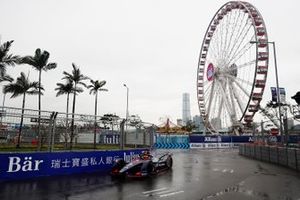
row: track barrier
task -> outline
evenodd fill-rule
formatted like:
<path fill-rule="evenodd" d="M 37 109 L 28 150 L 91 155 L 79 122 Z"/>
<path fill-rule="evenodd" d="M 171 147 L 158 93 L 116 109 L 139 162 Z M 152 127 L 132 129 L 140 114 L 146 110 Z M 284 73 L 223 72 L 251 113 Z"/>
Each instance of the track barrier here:
<path fill-rule="evenodd" d="M 0 153 L 0 181 L 8 180 L 12 180 L 34 178 L 44 176 L 49 176 L 71 174 L 81 173 L 96 172 L 105 172 L 110 170 L 112 166 L 113 162 L 116 158 L 122 158 L 126 161 L 130 161 L 138 156 L 144 149 L 135 149 L 131 150 L 99 151 L 75 152 L 77 151 L 69 152 L 37 153 Z"/>
<path fill-rule="evenodd" d="M 239 146 L 239 154 L 248 157 L 259 160 L 276 164 L 291 168 L 300 171 L 300 148 L 295 148 L 283 147 L 264 145 L 248 144 L 244 144 Z"/>

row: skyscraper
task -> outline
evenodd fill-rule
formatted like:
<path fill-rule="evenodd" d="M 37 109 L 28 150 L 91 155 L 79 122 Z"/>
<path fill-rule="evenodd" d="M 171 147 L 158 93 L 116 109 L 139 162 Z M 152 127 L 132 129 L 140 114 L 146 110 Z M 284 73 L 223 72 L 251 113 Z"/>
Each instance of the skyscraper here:
<path fill-rule="evenodd" d="M 190 97 L 189 93 L 183 93 L 183 97 L 182 112 L 182 117 L 183 125 L 186 125 L 188 121 L 192 120 L 191 119 L 190 103 Z"/>
<path fill-rule="evenodd" d="M 196 128 L 195 129 L 197 132 L 204 131 L 204 123 L 202 117 L 199 115 L 195 115 L 193 118 L 193 122 Z"/>

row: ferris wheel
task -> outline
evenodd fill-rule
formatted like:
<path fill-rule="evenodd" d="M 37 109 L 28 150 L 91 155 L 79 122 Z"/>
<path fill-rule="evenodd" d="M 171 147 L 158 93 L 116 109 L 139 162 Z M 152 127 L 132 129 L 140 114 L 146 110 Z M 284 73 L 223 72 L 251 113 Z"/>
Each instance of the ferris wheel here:
<path fill-rule="evenodd" d="M 240 1 L 232 1 L 223 5 L 216 13 L 212 19 L 208 27 L 204 37 L 200 53 L 197 74 L 197 94 L 199 110 L 206 127 L 210 132 L 215 133 L 222 129 L 231 129 L 236 132 L 243 127 L 250 126 L 253 121 L 253 117 L 258 110 L 263 94 L 266 83 L 268 69 L 269 53 L 267 31 L 263 18 L 257 9 L 249 3 Z"/>

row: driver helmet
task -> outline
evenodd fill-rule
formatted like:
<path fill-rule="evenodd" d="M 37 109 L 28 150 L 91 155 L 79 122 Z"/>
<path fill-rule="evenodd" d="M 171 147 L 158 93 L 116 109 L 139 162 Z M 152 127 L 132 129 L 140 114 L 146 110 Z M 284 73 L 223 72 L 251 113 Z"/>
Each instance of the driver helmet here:
<path fill-rule="evenodd" d="M 147 151 L 143 151 L 141 156 L 143 160 L 144 159 L 149 159 L 151 155 L 150 156 L 150 152 L 146 150 Z"/>

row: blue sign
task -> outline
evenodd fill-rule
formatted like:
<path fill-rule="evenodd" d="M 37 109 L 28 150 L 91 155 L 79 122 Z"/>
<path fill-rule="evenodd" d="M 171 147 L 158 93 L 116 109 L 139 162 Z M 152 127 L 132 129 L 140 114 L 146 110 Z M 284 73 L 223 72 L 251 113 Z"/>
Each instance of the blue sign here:
<path fill-rule="evenodd" d="M 246 143 L 253 142 L 253 139 L 255 139 L 251 136 L 229 136 L 213 135 L 209 136 L 197 135 L 191 135 L 190 138 L 190 148 L 208 149 L 219 148 L 228 148 L 237 147 L 242 143 Z"/>
<path fill-rule="evenodd" d="M 292 143 L 299 143 L 300 141 L 300 135 L 289 135 L 288 139 L 289 137 L 289 141 L 287 142 Z"/>
<path fill-rule="evenodd" d="M 158 149 L 188 149 L 190 145 L 189 144 L 189 136 L 185 135 L 156 135 L 155 140 L 155 142 L 154 147 Z"/>
<path fill-rule="evenodd" d="M 253 142 L 253 137 L 251 136 L 219 136 L 215 135 L 209 136 L 195 135 L 191 135 L 189 139 L 190 141 L 190 143 L 232 143 L 244 143 Z"/>
<path fill-rule="evenodd" d="M 143 149 L 136 149 L 138 150 L 112 151 L 102 151 L 80 152 L 65 152 L 43 153 L 6 153 L 0 154 L 0 180 L 24 179 L 45 176 L 80 173 L 86 172 L 101 171 L 108 171 L 112 167 L 113 161 L 117 158 L 122 158 L 128 162 L 135 158 L 140 154 Z"/>
<path fill-rule="evenodd" d="M 277 88 L 275 87 L 271 87 L 272 103 L 273 102 L 277 103 Z"/>

